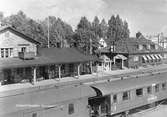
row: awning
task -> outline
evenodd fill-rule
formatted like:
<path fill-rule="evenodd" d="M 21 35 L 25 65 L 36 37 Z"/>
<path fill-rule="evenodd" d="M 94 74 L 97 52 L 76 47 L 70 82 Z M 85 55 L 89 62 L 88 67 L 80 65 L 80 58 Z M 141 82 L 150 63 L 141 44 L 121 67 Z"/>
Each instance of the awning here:
<path fill-rule="evenodd" d="M 160 59 L 164 59 L 163 58 L 159 53 L 158 56 Z"/>
<path fill-rule="evenodd" d="M 149 55 L 151 56 L 153 60 L 157 60 L 156 59 L 154 55 Z"/>
<path fill-rule="evenodd" d="M 159 60 L 160 59 L 156 53 L 155 55 L 154 55 L 157 60 Z"/>
<path fill-rule="evenodd" d="M 101 57 L 100 55 L 100 61 L 105 62 L 111 62 L 112 60 L 108 57 L 106 55 L 102 55 Z"/>
<path fill-rule="evenodd" d="M 142 56 L 145 61 L 147 61 L 148 60 L 146 56 L 144 55 Z"/>
<path fill-rule="evenodd" d="M 146 57 L 150 60 L 151 60 L 153 59 L 149 56 L 151 55 L 146 55 Z"/>
<path fill-rule="evenodd" d="M 114 59 L 119 59 L 126 60 L 128 58 L 122 55 L 119 54 L 115 56 L 114 55 Z"/>

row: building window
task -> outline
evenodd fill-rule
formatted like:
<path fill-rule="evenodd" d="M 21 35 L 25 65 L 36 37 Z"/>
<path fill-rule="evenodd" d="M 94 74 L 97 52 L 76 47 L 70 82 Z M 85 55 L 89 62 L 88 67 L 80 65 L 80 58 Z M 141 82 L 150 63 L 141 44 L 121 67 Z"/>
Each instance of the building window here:
<path fill-rule="evenodd" d="M 9 51 L 8 50 L 10 49 L 6 48 L 5 49 L 5 57 L 8 58 L 9 56 Z"/>
<path fill-rule="evenodd" d="M 123 92 L 123 97 L 122 98 L 123 100 L 127 100 L 130 99 L 130 92 L 128 90 L 127 92 Z"/>
<path fill-rule="evenodd" d="M 155 49 L 155 44 L 152 44 L 150 48 L 153 49 Z"/>
<path fill-rule="evenodd" d="M 74 103 L 73 105 L 72 103 L 68 105 L 68 114 L 73 114 L 74 112 Z"/>
<path fill-rule="evenodd" d="M 23 69 L 21 68 L 17 68 L 17 74 L 21 75 L 22 73 L 23 75 Z"/>
<path fill-rule="evenodd" d="M 117 103 L 117 95 L 115 95 L 117 94 L 113 95 L 113 102 L 116 103 Z"/>
<path fill-rule="evenodd" d="M 9 55 L 12 56 L 13 52 L 13 48 L 10 48 Z"/>
<path fill-rule="evenodd" d="M 2 48 L 0 49 L 1 53 L 0 51 L 1 57 L 2 58 L 7 58 L 11 56 L 12 56 L 13 50 L 13 48 Z"/>
<path fill-rule="evenodd" d="M 2 47 L 1 52 L 1 58 L 4 58 L 4 49 Z"/>
<path fill-rule="evenodd" d="M 141 45 L 139 45 L 139 50 L 142 50 L 143 48 L 143 46 Z"/>
<path fill-rule="evenodd" d="M 37 117 L 37 113 L 33 113 L 32 116 L 33 117 Z"/>
<path fill-rule="evenodd" d="M 155 92 L 159 92 L 159 84 L 156 84 L 155 87 Z"/>
<path fill-rule="evenodd" d="M 158 45 L 155 45 L 155 49 L 157 50 L 158 49 Z"/>
<path fill-rule="evenodd" d="M 162 83 L 162 90 L 166 90 L 166 83 Z"/>
<path fill-rule="evenodd" d="M 139 61 L 139 56 L 134 56 L 134 61 Z"/>
<path fill-rule="evenodd" d="M 152 87 L 150 86 L 148 87 L 147 88 L 147 92 L 148 94 L 152 94 Z"/>
<path fill-rule="evenodd" d="M 136 96 L 142 96 L 143 94 L 143 89 L 141 87 L 140 89 L 136 89 Z"/>
<path fill-rule="evenodd" d="M 145 49 L 147 49 L 147 45 L 144 44 L 143 47 Z"/>
<path fill-rule="evenodd" d="M 147 44 L 147 49 L 150 49 L 151 47 L 151 45 L 149 44 Z"/>

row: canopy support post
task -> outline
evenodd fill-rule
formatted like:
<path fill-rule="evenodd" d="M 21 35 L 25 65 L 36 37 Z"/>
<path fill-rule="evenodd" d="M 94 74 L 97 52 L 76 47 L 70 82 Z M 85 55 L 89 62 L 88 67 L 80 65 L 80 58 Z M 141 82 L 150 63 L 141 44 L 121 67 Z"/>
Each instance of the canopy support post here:
<path fill-rule="evenodd" d="M 61 77 L 61 65 L 58 65 L 59 75 L 59 80 Z"/>
<path fill-rule="evenodd" d="M 35 67 L 33 67 L 33 83 L 34 85 L 37 81 L 37 68 Z"/>
<path fill-rule="evenodd" d="M 78 77 L 79 79 L 80 73 L 80 68 L 81 64 L 79 63 L 77 67 Z"/>

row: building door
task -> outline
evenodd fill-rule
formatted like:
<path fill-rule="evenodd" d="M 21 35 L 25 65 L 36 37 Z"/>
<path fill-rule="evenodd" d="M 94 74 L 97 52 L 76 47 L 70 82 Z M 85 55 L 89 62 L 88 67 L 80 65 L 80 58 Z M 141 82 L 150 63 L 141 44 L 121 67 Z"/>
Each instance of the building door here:
<path fill-rule="evenodd" d="M 21 52 L 26 52 L 26 47 L 22 47 L 21 50 Z"/>

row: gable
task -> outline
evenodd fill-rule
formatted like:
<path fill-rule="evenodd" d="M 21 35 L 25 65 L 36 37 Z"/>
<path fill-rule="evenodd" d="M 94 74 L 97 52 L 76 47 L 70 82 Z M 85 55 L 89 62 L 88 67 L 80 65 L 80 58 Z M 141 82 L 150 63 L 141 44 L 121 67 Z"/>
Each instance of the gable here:
<path fill-rule="evenodd" d="M 29 41 L 21 36 L 18 35 L 9 30 L 7 30 L 2 33 L 0 33 L 0 46 L 1 48 L 5 47 L 3 48 L 9 47 L 24 46 L 29 46 L 34 45 L 34 46 L 37 44 L 30 42 L 32 41 Z"/>
<path fill-rule="evenodd" d="M 35 44 L 39 44 L 41 43 L 37 41 L 28 36 L 27 36 L 24 34 L 20 32 L 15 29 L 14 29 L 11 27 L 3 27 L 5 28 L 1 28 L 0 31 L 0 35 L 5 33 L 9 32 L 17 36 L 18 36 L 23 39 Z M 6 36 L 6 35 L 5 34 L 5 36 Z"/>

